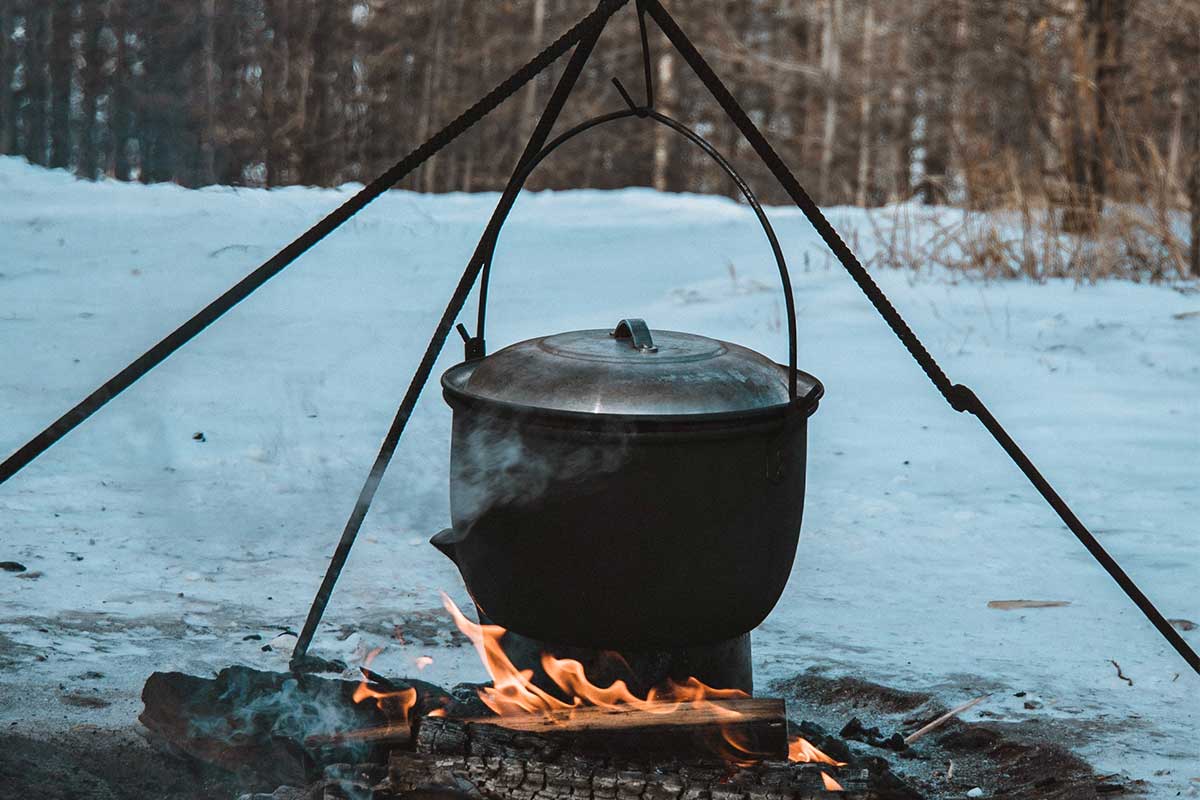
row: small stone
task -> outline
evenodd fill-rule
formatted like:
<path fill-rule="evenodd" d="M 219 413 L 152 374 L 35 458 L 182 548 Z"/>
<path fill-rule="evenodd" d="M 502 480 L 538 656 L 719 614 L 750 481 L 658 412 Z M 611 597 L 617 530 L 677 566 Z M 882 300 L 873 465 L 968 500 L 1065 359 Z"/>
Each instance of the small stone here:
<path fill-rule="evenodd" d="M 1036 701 L 1030 700 L 1024 702 L 1024 708 L 1028 710 L 1032 710 L 1037 709 L 1042 707 L 1040 703 Z"/>
<path fill-rule="evenodd" d="M 21 563 L 13 561 L 0 562 L 0 570 L 17 573 L 20 572 L 25 572 L 27 568 Z"/>
<path fill-rule="evenodd" d="M 206 435 L 202 432 L 195 432 L 192 437 L 193 440 L 199 442 L 206 442 Z"/>
<path fill-rule="evenodd" d="M 981 797 L 985 794 L 981 787 L 974 787 L 966 793 L 967 797 L 976 798 Z"/>

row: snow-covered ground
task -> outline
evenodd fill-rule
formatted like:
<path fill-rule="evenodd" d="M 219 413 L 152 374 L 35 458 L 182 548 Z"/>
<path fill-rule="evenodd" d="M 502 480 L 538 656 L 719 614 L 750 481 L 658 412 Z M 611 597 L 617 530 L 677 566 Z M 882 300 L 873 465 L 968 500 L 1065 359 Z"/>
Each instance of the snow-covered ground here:
<path fill-rule="evenodd" d="M 282 669 L 286 648 L 261 649 L 280 629 L 298 628 L 353 500 L 417 360 L 496 198 L 492 195 L 423 196 L 395 191 L 375 203 L 0 489 L 0 561 L 21 561 L 26 574 L 0 573 L 0 727 L 42 731 L 79 723 L 132 724 L 145 675 L 165 668 L 205 673 L 232 662 Z M 808 496 L 801 550 L 788 591 L 754 639 L 758 685 L 814 667 L 907 688 L 936 690 L 948 703 L 995 693 L 967 716 L 1055 720 L 1098 768 L 1152 781 L 1155 796 L 1195 793 L 1200 772 L 1200 680 L 1162 640 L 1050 511 L 976 421 L 949 409 L 795 209 L 770 209 L 793 269 L 802 367 L 823 379 L 828 396 L 811 422 Z M 1104 543 L 1169 617 L 1200 621 L 1200 295 L 1147 285 L 954 281 L 938 275 L 885 272 L 876 276 L 954 380 L 972 385 Z M 7 158 L 0 160 L 0 447 L 6 454 L 343 199 L 350 190 L 236 190 L 84 183 Z M 610 326 L 623 317 L 736 341 L 781 359 L 786 355 L 782 305 L 769 249 L 750 212 L 725 198 L 626 191 L 541 193 L 523 196 L 501 238 L 492 293 L 490 346 L 561 330 Z M 415 674 L 417 656 L 433 656 L 421 676 L 446 685 L 483 674 L 438 605 L 439 588 L 466 602 L 457 572 L 426 540 L 447 523 L 448 411 L 433 383 L 423 397 L 331 604 L 315 652 L 355 660 L 377 643 L 390 645 L 378 662 L 389 674 Z M 1068 606 L 1019 610 L 989 609 L 989 600 L 1066 600 Z M 830 216 L 844 234 L 867 229 L 862 211 L 835 208 Z M 436 374 L 462 355 L 454 338 Z M 1200 648 L 1200 628 L 1184 635 Z"/>

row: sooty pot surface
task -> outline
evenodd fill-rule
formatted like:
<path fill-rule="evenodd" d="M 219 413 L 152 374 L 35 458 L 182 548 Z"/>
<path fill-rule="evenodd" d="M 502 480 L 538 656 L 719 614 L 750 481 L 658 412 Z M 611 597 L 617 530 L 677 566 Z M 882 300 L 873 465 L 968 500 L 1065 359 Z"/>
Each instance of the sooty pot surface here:
<path fill-rule="evenodd" d="M 664 647 L 712 642 L 736 637 L 756 627 L 775 605 L 788 579 L 798 542 L 804 499 L 807 418 L 815 409 L 822 390 L 816 378 L 799 372 L 793 399 L 787 388 L 787 370 L 746 348 L 695 335 L 647 329 L 639 320 L 627 320 L 614 330 L 577 331 L 523 342 L 450 369 L 443 377 L 445 396 L 454 411 L 451 462 L 451 527 L 433 542 L 455 561 L 476 604 L 492 621 L 529 637 L 587 647 Z"/>

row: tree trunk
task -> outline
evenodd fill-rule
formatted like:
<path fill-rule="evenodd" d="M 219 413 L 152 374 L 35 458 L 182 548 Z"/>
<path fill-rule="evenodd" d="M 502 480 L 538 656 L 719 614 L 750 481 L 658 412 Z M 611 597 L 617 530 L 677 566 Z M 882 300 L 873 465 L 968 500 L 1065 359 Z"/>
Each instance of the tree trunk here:
<path fill-rule="evenodd" d="M 522 123 L 519 129 L 519 139 L 523 145 L 531 136 L 537 120 L 538 79 L 536 78 L 529 82 L 525 88 L 522 100 Z M 545 0 L 533 0 L 531 27 L 529 39 L 529 53 L 539 52 L 543 45 L 546 4 Z"/>
<path fill-rule="evenodd" d="M 204 90 L 204 119 L 201 127 L 199 147 L 200 155 L 198 182 L 204 185 L 210 185 L 216 182 L 215 159 L 216 113 L 216 0 L 204 0 L 202 19 L 203 30 L 202 59 Z"/>
<path fill-rule="evenodd" d="M 1115 97 L 1123 56 L 1124 29 L 1128 12 L 1126 0 L 1082 0 L 1078 9 L 1079 21 L 1072 47 L 1074 92 L 1065 158 L 1070 187 L 1063 215 L 1063 229 L 1075 232 L 1088 232 L 1095 229 L 1102 211 L 1108 171 L 1107 136 L 1110 97 Z"/>
<path fill-rule="evenodd" d="M 1094 72 L 1096 109 L 1091 150 L 1092 166 L 1090 170 L 1092 184 L 1090 188 L 1097 212 L 1102 210 L 1104 197 L 1108 190 L 1108 175 L 1111 169 L 1111 159 L 1107 132 L 1119 100 L 1118 93 L 1121 74 L 1124 68 L 1124 46 L 1126 23 L 1128 16 L 1128 0 L 1089 0 L 1090 12 L 1095 18 Z"/>
<path fill-rule="evenodd" d="M 261 148 L 264 170 L 264 182 L 267 187 L 278 185 L 281 181 L 286 156 L 283 151 L 283 103 L 287 95 L 288 25 L 288 0 L 266 0 L 265 9 L 268 26 L 271 32 L 270 42 L 263 42 L 261 93 L 259 106 L 262 125 L 260 132 L 262 140 Z"/>
<path fill-rule="evenodd" d="M 81 125 L 79 131 L 79 160 L 77 174 L 87 180 L 95 180 L 98 166 L 98 124 L 96 118 L 98 99 L 104 88 L 104 56 L 100 47 L 100 36 L 104 23 L 101 0 L 84 0 L 83 31 L 83 55 L 84 61 L 82 81 Z"/>
<path fill-rule="evenodd" d="M 862 59 L 862 78 L 860 88 L 860 134 L 857 179 L 856 204 L 862 208 L 868 205 L 870 177 L 870 156 L 872 137 L 872 64 L 875 33 L 874 7 L 871 0 L 866 0 L 863 24 Z"/>
<path fill-rule="evenodd" d="M 49 55 L 49 64 L 51 92 L 50 135 L 50 151 L 49 166 L 56 168 L 68 168 L 71 158 L 70 135 L 70 109 L 73 56 L 71 44 L 73 4 L 71 0 L 53 0 L 51 15 L 51 43 Z"/>
<path fill-rule="evenodd" d="M 13 38 L 15 19 L 13 11 L 13 3 L 3 0 L 0 4 L 0 153 L 12 153 L 17 144 L 16 105 L 13 85 L 16 69 L 16 61 L 15 44 Z"/>
<path fill-rule="evenodd" d="M 321 0 L 318 4 L 310 42 L 312 61 L 311 73 L 307 82 L 307 93 L 305 98 L 304 127 L 301 133 L 303 143 L 299 165 L 299 181 L 307 185 L 329 185 L 330 171 L 326 151 L 331 142 L 333 129 L 331 88 L 336 76 L 332 48 L 337 46 L 336 25 L 340 20 L 335 19 L 336 3 L 332 0 Z"/>
<path fill-rule="evenodd" d="M 825 83 L 825 102 L 818 190 L 818 201 L 827 205 L 834 201 L 832 194 L 832 177 L 839 97 L 839 85 L 841 76 L 840 35 L 842 12 L 842 0 L 826 0 L 826 17 L 822 39 L 822 70 Z"/>
<path fill-rule="evenodd" d="M 1192 131 L 1191 164 L 1188 189 L 1190 210 L 1190 239 L 1189 262 L 1192 276 L 1200 279 L 1200 66 L 1196 66 L 1190 81 L 1192 116 Z M 1200 61 L 1200 51 L 1196 58 Z"/>
<path fill-rule="evenodd" d="M 655 125 L 654 130 L 653 172 L 652 185 L 657 191 L 667 191 L 670 185 L 669 181 L 672 152 L 675 134 L 664 125 Z M 664 49 L 658 56 L 656 67 L 655 101 L 658 108 L 662 113 L 672 116 L 675 112 L 676 92 L 674 77 L 674 58 L 671 51 Z"/>
<path fill-rule="evenodd" d="M 891 170 L 892 176 L 890 196 L 893 203 L 907 200 L 911 194 L 912 174 L 912 143 L 913 115 L 912 93 L 910 89 L 911 74 L 910 57 L 910 35 L 906 26 L 902 24 L 897 29 L 895 48 L 895 71 L 890 90 L 891 104 L 890 126 L 892 161 Z"/>
<path fill-rule="evenodd" d="M 259 157 L 252 131 L 251 107 L 247 96 L 249 92 L 241 72 L 245 67 L 248 57 L 247 49 L 242 44 L 249 37 L 235 13 L 239 0 L 219 0 L 216 9 L 215 54 L 219 78 L 216 93 L 221 124 L 213 139 L 215 181 L 224 185 L 238 185 L 244 182 L 247 163 Z"/>
<path fill-rule="evenodd" d="M 954 111 L 953 106 L 954 79 L 957 72 L 957 55 L 954 43 L 959 7 L 957 3 L 946 5 L 934 3 L 928 11 L 936 17 L 928 23 L 929 33 L 921 43 L 921 58 L 923 77 L 922 98 L 920 110 L 923 150 L 921 185 L 922 202 L 927 205 L 943 204 L 949 199 L 949 172 Z"/>
<path fill-rule="evenodd" d="M 445 3 L 441 0 L 435 0 L 432 21 L 434 28 L 434 39 L 431 52 L 427 53 L 421 100 L 422 112 L 418 124 L 416 140 L 421 143 L 426 140 L 432 131 L 433 119 L 435 112 L 435 90 L 440 78 L 439 72 L 443 55 L 445 19 Z M 417 177 L 417 185 L 419 190 L 428 192 L 436 177 L 436 158 L 427 161 L 420 167 Z"/>
<path fill-rule="evenodd" d="M 112 16 L 115 48 L 112 94 L 112 105 L 110 116 L 111 137 L 113 152 L 113 177 L 124 182 L 130 179 L 131 167 L 128 150 L 132 109 L 130 85 L 131 75 L 130 56 L 127 42 L 129 14 L 128 4 L 131 0 L 113 0 L 109 10 Z"/>
<path fill-rule="evenodd" d="M 26 100 L 24 104 L 24 155 L 32 164 L 46 164 L 46 116 L 48 88 L 46 78 L 46 58 L 49 10 L 43 3 L 33 2 L 27 9 L 25 22 L 26 26 L 26 36 L 23 68 Z"/>
<path fill-rule="evenodd" d="M 1170 99 L 1172 123 L 1168 141 L 1166 165 L 1166 180 L 1171 197 L 1175 196 L 1181 186 L 1185 185 L 1187 178 L 1180 180 L 1180 162 L 1184 144 L 1183 140 L 1184 132 L 1186 79 L 1171 91 Z M 1173 76 L 1176 81 L 1179 76 Z"/>

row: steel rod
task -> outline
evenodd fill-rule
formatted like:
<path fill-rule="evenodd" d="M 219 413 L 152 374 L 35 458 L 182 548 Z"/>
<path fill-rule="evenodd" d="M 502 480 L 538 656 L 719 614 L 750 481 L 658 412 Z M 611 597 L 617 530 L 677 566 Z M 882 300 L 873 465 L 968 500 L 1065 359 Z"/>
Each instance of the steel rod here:
<path fill-rule="evenodd" d="M 962 394 L 967 411 L 976 416 L 1076 537 L 1117 583 L 1126 594 L 1145 615 L 1160 633 L 1195 671 L 1200 675 L 1200 656 L 1190 646 L 1081 521 L 972 390 L 962 385 L 955 385 L 955 392 Z"/>

